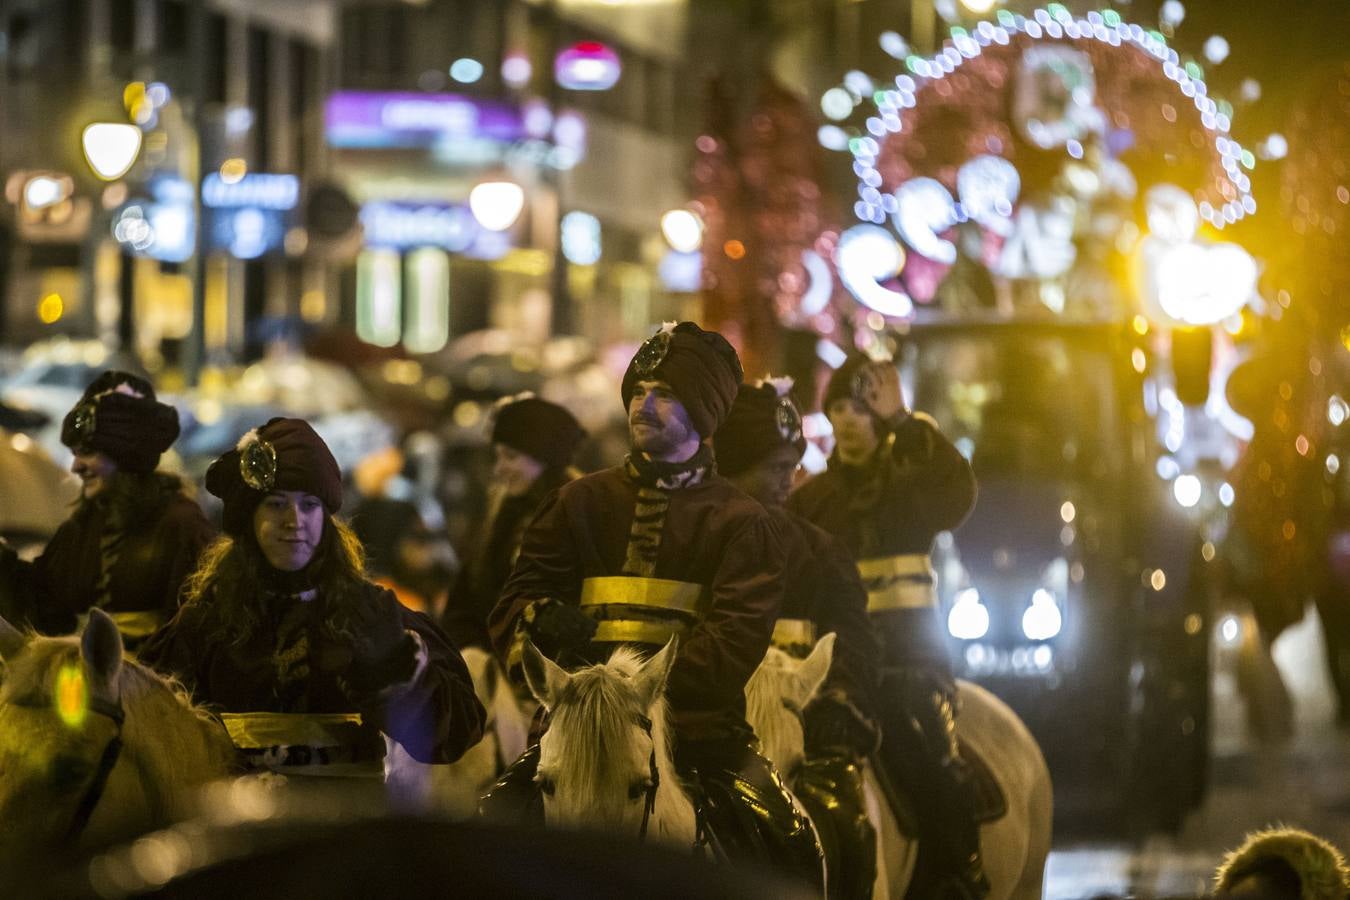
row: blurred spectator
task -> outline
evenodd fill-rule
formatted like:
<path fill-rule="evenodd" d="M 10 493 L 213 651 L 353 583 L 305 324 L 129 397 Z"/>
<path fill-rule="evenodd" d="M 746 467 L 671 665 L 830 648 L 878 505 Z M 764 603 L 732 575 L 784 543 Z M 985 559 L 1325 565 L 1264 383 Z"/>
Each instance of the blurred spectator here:
<path fill-rule="evenodd" d="M 1243 846 L 1227 855 L 1215 874 L 1216 897 L 1222 900 L 1346 900 L 1350 895 L 1350 869 L 1339 850 L 1327 842 L 1307 832 L 1288 828 L 1273 828 L 1250 834 Z"/>
<path fill-rule="evenodd" d="M 586 433 L 569 411 L 558 405 L 527 394 L 503 400 L 496 411 L 491 435 L 495 459 L 487 516 L 450 596 L 441 623 L 456 645 L 490 647 L 486 627 L 487 617 L 512 570 L 526 526 L 541 503 L 553 490 L 580 475 L 571 465 L 577 448 Z"/>
<path fill-rule="evenodd" d="M 0 582 L 5 582 L 7 613 L 43 632 L 62 635 L 77 628 L 77 618 L 94 605 L 107 611 L 133 646 L 175 614 L 181 585 L 196 566 L 199 554 L 215 535 L 197 504 L 183 494 L 181 480 L 157 470 L 162 456 L 179 436 L 178 411 L 158 400 L 151 384 L 130 372 L 106 371 L 93 380 L 62 422 L 61 442 L 75 454 L 71 469 L 82 481 L 81 502 L 35 561 L 21 560 L 12 548 L 0 544 Z"/>
<path fill-rule="evenodd" d="M 450 582 L 456 568 L 456 561 L 447 539 L 428 527 L 416 504 L 408 500 L 390 496 L 391 486 L 403 468 L 404 456 L 392 447 L 369 456 L 356 467 L 353 479 L 362 498 L 351 515 L 351 525 L 367 551 L 367 571 L 374 582 L 391 590 L 403 605 L 413 610 L 437 616 L 444 608 Z"/>

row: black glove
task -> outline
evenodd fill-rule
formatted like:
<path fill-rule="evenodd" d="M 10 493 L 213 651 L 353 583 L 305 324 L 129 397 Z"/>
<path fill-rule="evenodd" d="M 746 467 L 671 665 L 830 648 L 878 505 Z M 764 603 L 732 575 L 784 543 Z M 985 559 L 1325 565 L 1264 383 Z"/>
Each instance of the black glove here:
<path fill-rule="evenodd" d="M 341 663 L 343 654 L 347 656 L 343 678 L 354 697 L 364 697 L 410 680 L 416 670 L 416 642 L 407 632 L 397 609 L 388 603 L 360 603 L 346 625 L 343 646 L 325 649 L 320 667 L 329 668 L 334 663 Z"/>
<path fill-rule="evenodd" d="M 805 745 L 809 756 L 846 754 L 857 757 L 865 756 L 875 751 L 879 743 L 879 732 L 873 723 L 868 720 L 851 703 L 822 696 L 807 707 L 804 713 Z"/>
<path fill-rule="evenodd" d="M 546 656 L 555 657 L 559 653 L 585 645 L 591 639 L 598 627 L 597 622 L 575 606 L 549 599 L 536 605 L 533 618 L 528 624 L 528 631 L 531 638 Z"/>

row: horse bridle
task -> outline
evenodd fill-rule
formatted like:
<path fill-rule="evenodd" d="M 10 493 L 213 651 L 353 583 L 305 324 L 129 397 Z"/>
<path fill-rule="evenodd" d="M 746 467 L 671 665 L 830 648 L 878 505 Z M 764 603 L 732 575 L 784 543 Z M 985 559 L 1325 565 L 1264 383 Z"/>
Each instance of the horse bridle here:
<path fill-rule="evenodd" d="M 653 724 L 650 718 L 644 715 L 639 715 L 636 722 L 652 742 L 652 747 L 649 758 L 650 779 L 646 792 L 643 816 L 639 833 L 639 841 L 644 843 L 647 834 L 650 818 L 654 810 L 657 791 L 659 787 L 659 772 L 656 759 L 656 746 L 653 734 Z"/>
<path fill-rule="evenodd" d="M 126 714 L 120 705 L 98 697 L 92 697 L 89 702 L 88 709 L 112 720 L 117 728 L 103 750 L 93 779 L 83 795 L 63 838 L 67 844 L 74 844 L 82 834 L 103 794 L 110 775 L 117 763 L 123 747 L 121 736 Z"/>

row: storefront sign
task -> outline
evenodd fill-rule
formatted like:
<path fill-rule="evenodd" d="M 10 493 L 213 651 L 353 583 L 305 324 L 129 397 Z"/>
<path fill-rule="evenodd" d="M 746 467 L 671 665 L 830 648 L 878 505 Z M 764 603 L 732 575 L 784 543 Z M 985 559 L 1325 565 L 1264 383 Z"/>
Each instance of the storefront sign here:
<path fill-rule="evenodd" d="M 453 252 L 463 252 L 472 246 L 480 228 L 467 207 L 460 205 L 415 204 L 385 201 L 374 201 L 363 205 L 360 216 L 364 232 L 364 241 L 367 246 L 400 249 L 420 247 L 440 247 Z"/>
<path fill-rule="evenodd" d="M 520 110 L 512 105 L 453 94 L 341 91 L 330 96 L 326 108 L 326 135 L 330 146 L 348 148 L 407 148 L 430 147 L 449 139 L 478 140 L 511 143 L 525 137 Z"/>

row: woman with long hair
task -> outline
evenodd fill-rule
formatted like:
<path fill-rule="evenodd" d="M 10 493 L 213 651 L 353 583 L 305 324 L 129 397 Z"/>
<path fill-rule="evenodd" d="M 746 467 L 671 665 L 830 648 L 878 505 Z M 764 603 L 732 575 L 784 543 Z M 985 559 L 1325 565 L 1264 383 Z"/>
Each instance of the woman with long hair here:
<path fill-rule="evenodd" d="M 141 660 L 180 679 L 198 702 L 227 713 L 359 714 L 361 725 L 338 752 L 324 755 L 350 764 L 379 760 L 382 731 L 422 763 L 452 762 L 480 738 L 484 716 L 460 654 L 432 621 L 401 606 L 391 592 L 365 579 L 362 547 L 352 531 L 335 516 L 343 498 L 340 471 L 324 441 L 302 420 L 277 418 L 244 436 L 236 447 L 215 461 L 206 475 L 207 490 L 224 501 L 224 537 L 207 549 L 185 588 L 185 601 L 177 616 L 141 648 Z"/>

